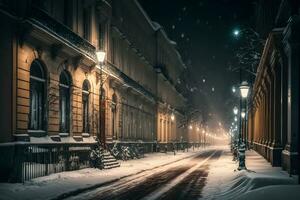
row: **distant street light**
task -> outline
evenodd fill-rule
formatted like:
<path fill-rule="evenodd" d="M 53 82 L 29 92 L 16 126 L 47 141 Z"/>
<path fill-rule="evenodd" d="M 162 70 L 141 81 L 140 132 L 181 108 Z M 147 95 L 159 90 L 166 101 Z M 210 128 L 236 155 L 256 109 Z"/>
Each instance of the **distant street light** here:
<path fill-rule="evenodd" d="M 236 123 L 238 120 L 238 119 L 235 115 L 234 120 Z"/>
<path fill-rule="evenodd" d="M 173 113 L 171 115 L 171 120 L 174 121 L 175 119 L 175 117 Z"/>
<path fill-rule="evenodd" d="M 200 130 L 199 127 L 196 128 L 197 132 L 201 131 Z"/>
<path fill-rule="evenodd" d="M 233 32 L 233 33 L 235 37 L 239 36 L 240 32 L 238 29 L 235 29 Z"/>
<path fill-rule="evenodd" d="M 242 99 L 243 98 L 247 98 L 248 97 L 249 89 L 250 88 L 247 82 L 245 81 L 243 81 L 240 86 L 240 91 Z"/>
<path fill-rule="evenodd" d="M 235 115 L 239 114 L 238 113 L 238 108 L 235 106 L 233 109 L 234 116 Z"/>
<path fill-rule="evenodd" d="M 232 87 L 232 92 L 235 93 L 236 92 L 236 88 L 234 87 Z"/>
<path fill-rule="evenodd" d="M 244 119 L 246 115 L 246 114 L 244 110 L 242 110 L 241 115 L 242 118 Z"/>
<path fill-rule="evenodd" d="M 189 129 L 192 130 L 193 128 L 192 124 L 191 126 L 190 124 Z"/>

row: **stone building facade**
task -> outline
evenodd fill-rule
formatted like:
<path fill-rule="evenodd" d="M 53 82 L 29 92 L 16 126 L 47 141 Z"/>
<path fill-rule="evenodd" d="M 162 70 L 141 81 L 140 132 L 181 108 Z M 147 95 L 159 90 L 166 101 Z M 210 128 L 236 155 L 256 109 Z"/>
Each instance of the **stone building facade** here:
<path fill-rule="evenodd" d="M 299 109 L 299 59 L 300 31 L 299 5 L 294 5 L 292 1 L 287 1 L 283 0 L 280 5 L 276 19 L 276 27 L 269 33 L 258 69 L 251 97 L 251 102 L 248 118 L 248 128 L 247 132 L 248 140 L 258 152 L 271 162 L 273 166 L 282 166 L 282 168 L 292 174 L 297 173 L 299 164 Z"/>
<path fill-rule="evenodd" d="M 166 34 L 160 26 L 149 18 L 136 0 L 103 0 L 27 1 L 18 2 L 1 0 L 0 5 L 1 25 L 6 31 L 1 33 L 0 51 L 2 72 L 0 73 L 1 93 L 4 98 L 0 98 L 0 134 L 1 152 L 7 152 L 6 157 L 0 160 L 2 164 L 1 178 L 11 174 L 10 168 L 14 165 L 17 149 L 17 140 L 26 145 L 35 144 L 75 145 L 94 144 L 96 136 L 104 143 L 108 144 L 114 141 L 133 143 L 139 141 L 152 144 L 157 141 L 167 143 L 173 141 L 187 141 L 186 129 L 183 125 L 185 117 L 184 112 L 187 99 L 179 92 L 176 86 L 177 81 L 185 66 L 173 42 L 169 40 Z M 100 64 L 96 56 L 99 51 L 106 53 L 104 62 Z"/>

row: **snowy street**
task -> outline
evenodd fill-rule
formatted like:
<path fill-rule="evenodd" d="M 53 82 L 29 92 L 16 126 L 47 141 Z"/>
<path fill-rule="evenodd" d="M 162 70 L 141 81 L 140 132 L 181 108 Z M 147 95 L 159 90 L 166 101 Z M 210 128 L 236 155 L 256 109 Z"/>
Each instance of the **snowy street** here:
<path fill-rule="evenodd" d="M 284 188 L 284 190 L 275 189 L 283 194 L 287 191 L 293 191 L 292 193 L 297 196 L 299 189 L 296 176 L 291 177 L 279 167 L 272 167 L 265 159 L 255 152 L 251 150 L 246 152 L 246 163 L 248 170 L 237 171 L 237 162 L 232 161 L 232 154 L 227 146 L 216 146 L 207 148 L 191 149 L 187 152 L 167 153 L 160 153 L 146 154 L 145 158 L 126 161 L 121 161 L 121 167 L 107 170 L 100 170 L 91 168 L 75 171 L 58 173 L 47 176 L 34 179 L 23 184 L 17 183 L 0 183 L 0 199 L 10 200 L 27 199 L 119 199 L 204 199 L 247 199 L 252 199 L 253 195 L 262 194 L 266 185 L 271 192 L 273 187 L 277 187 Z"/>
<path fill-rule="evenodd" d="M 86 193 L 71 199 L 177 199 L 175 198 L 184 199 L 194 199 L 202 197 L 202 190 L 205 185 L 209 171 L 209 167 L 211 163 L 216 161 L 222 155 L 222 150 L 209 150 L 197 153 L 197 155 L 187 160 L 180 161 L 143 173 L 121 180 L 117 182 Z"/>

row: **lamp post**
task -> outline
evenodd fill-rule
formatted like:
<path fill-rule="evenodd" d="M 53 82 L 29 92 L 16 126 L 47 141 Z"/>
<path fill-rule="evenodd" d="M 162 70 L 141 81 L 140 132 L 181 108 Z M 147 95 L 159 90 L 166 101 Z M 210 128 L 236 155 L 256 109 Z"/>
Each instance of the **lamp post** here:
<path fill-rule="evenodd" d="M 240 123 L 239 142 L 239 165 L 238 170 L 241 170 L 246 169 L 245 160 L 245 149 L 246 151 L 245 145 L 242 139 L 242 125 L 241 120 L 246 117 L 246 113 L 244 110 L 241 112 Z M 248 96 L 249 90 L 250 87 L 246 81 L 243 81 L 240 86 L 239 88 L 240 90 L 240 98 L 241 105 L 240 105 L 242 108 L 242 100 L 244 99 L 246 100 Z M 246 105 L 247 107 L 247 102 Z M 245 138 L 246 140 L 246 137 Z"/>
<path fill-rule="evenodd" d="M 104 145 L 105 143 L 105 137 L 104 133 L 102 129 L 102 117 L 101 119 L 102 112 L 103 90 L 103 85 L 105 81 L 103 79 L 103 66 L 105 59 L 106 53 L 104 51 L 98 50 L 97 52 L 96 50 L 96 55 L 98 63 L 98 68 L 100 71 L 100 98 L 99 115 L 99 131 L 98 140 L 100 136 L 100 140 Z M 105 105 L 105 100 L 104 103 Z M 105 144 L 104 147 L 105 149 Z"/>

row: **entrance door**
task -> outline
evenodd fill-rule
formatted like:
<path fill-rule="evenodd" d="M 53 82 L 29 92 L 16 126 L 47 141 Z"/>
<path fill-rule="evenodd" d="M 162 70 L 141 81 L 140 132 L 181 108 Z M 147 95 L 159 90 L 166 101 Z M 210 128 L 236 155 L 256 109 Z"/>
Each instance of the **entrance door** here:
<path fill-rule="evenodd" d="M 99 135 L 101 143 L 105 144 L 106 140 L 105 139 L 105 120 L 106 106 L 105 95 L 105 91 L 106 90 L 102 89 L 100 97 L 100 127 L 99 125 L 100 131 L 100 135 Z"/>

